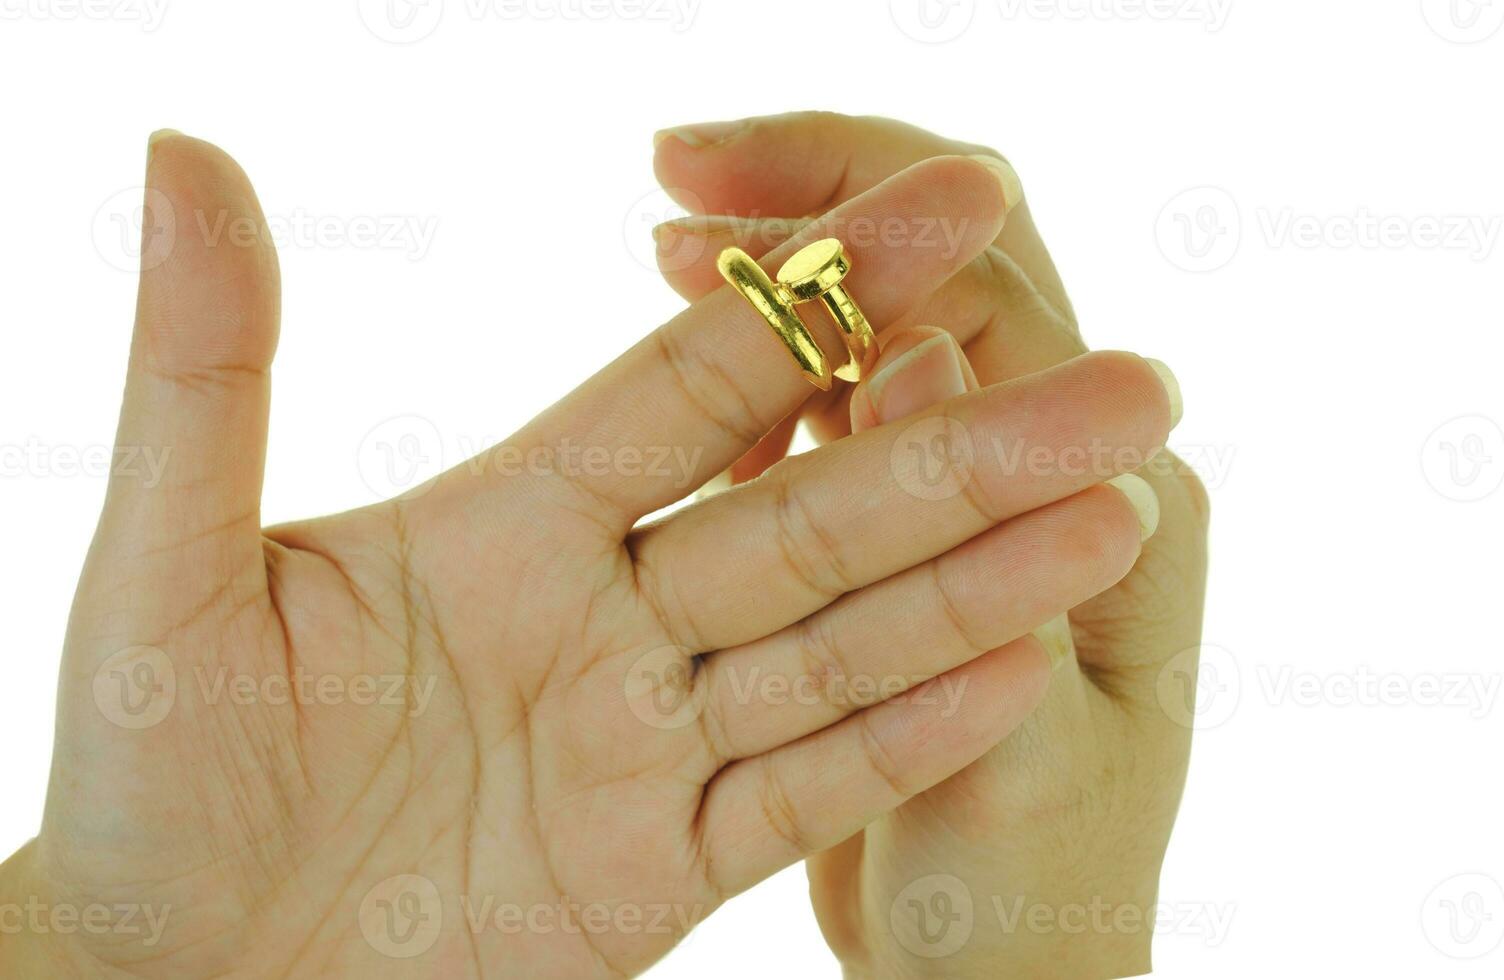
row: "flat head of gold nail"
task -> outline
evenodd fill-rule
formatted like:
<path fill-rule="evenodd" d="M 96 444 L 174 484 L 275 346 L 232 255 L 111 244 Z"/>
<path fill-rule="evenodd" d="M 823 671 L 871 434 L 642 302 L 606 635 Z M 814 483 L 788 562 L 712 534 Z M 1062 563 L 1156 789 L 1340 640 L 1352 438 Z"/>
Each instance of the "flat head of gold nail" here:
<path fill-rule="evenodd" d="M 817 299 L 841 283 L 850 270 L 850 260 L 840 240 L 829 238 L 814 242 L 798 251 L 783 264 L 777 276 L 780 285 L 789 291 L 798 303 Z"/>

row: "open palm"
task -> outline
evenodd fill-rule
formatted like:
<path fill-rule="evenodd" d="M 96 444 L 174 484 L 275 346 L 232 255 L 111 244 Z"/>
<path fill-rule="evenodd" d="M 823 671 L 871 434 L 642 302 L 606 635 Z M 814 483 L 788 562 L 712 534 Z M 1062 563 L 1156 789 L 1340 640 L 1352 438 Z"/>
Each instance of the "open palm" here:
<path fill-rule="evenodd" d="M 935 589 L 964 613 L 990 603 L 989 564 L 1032 519 L 1090 570 L 1040 556 L 1034 574 L 1071 604 L 1102 558 L 1069 542 L 1135 536 L 1132 508 L 1093 488 L 1103 474 L 1032 479 L 979 469 L 973 490 L 938 502 L 913 493 L 892 449 L 900 433 L 884 427 L 784 464 L 758 484 L 641 527 L 638 522 L 724 469 L 802 402 L 809 390 L 756 315 L 725 289 L 696 304 L 507 441 L 397 500 L 322 520 L 262 530 L 259 505 L 279 296 L 276 258 L 246 176 L 210 144 L 162 133 L 150 151 L 143 274 L 118 444 L 164 461 L 158 478 L 118 469 L 82 576 L 64 651 L 54 768 L 41 835 L 5 867 L 10 884 L 57 904 L 139 906 L 161 929 L 50 941 L 31 952 L 43 972 L 140 976 L 615 976 L 640 972 L 722 901 L 801 857 L 832 845 L 983 755 L 1034 707 L 1048 683 L 1042 645 L 1009 622 L 978 627 L 987 645 L 941 652 L 914 666 L 904 636 L 926 625 L 903 610 L 939 606 Z M 974 158 L 955 157 L 922 163 L 850 202 L 855 212 L 943 215 L 969 230 L 955 250 L 941 253 L 887 241 L 854 248 L 853 284 L 876 322 L 892 321 L 985 249 L 1004 221 L 1005 197 L 994 171 Z M 946 408 L 980 438 L 1039 414 L 1053 421 L 1023 435 L 1056 449 L 1091 438 L 1150 453 L 1168 432 L 1167 395 L 1153 369 L 1133 355 L 1088 355 L 1030 383 L 978 392 Z M 901 682 L 866 698 L 830 684 L 792 700 L 748 679 L 821 677 L 828 666 Z M 842 222 L 840 213 L 767 257 L 770 264 Z M 223 218 L 250 232 L 209 242 L 194 234 Z M 830 636 L 853 636 L 862 659 L 840 660 Z M 943 687 L 965 697 L 920 696 Z"/>

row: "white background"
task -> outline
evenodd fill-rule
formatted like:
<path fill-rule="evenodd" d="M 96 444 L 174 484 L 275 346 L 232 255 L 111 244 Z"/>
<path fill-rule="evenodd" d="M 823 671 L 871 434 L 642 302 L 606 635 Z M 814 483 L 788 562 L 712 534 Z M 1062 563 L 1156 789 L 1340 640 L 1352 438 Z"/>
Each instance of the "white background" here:
<path fill-rule="evenodd" d="M 1403 0 L 932 0 L 927 28 L 915 0 L 855 3 L 586 0 L 540 0 L 475 17 L 467 0 L 430 0 L 399 45 L 380 2 L 279 0 L 0 0 L 0 71 L 5 111 L 1 172 L 0 585 L 6 628 L 0 849 L 16 848 L 37 828 L 45 788 L 56 664 L 70 596 L 103 491 L 98 454 L 112 439 L 135 290 L 108 219 L 140 182 L 147 132 L 166 125 L 218 142 L 243 162 L 273 219 L 330 219 L 333 238 L 288 240 L 282 251 L 285 297 L 265 509 L 269 523 L 374 500 L 359 453 L 372 428 L 395 415 L 419 415 L 425 455 L 450 463 L 507 434 L 681 306 L 651 268 L 650 225 L 675 214 L 653 190 L 649 136 L 668 125 L 812 107 L 895 116 L 1004 151 L 1016 164 L 1092 343 L 1164 358 L 1182 378 L 1188 413 L 1172 444 L 1204 468 L 1215 503 L 1201 733 L 1161 892 L 1177 923 L 1155 945 L 1164 977 L 1504 975 L 1504 868 L 1499 539 L 1504 527 L 1504 385 L 1504 148 L 1497 97 L 1504 87 L 1504 3 Z M 807 909 L 800 867 L 732 902 L 651 973 L 653 977 L 837 976 Z M 370 218 L 427 230 L 395 249 L 363 246 L 343 232 Z M 1209 941 L 1189 913 L 1232 909 L 1227 935 Z M 1458 681 L 1476 685 L 1460 704 L 1432 702 Z M 1447 899 L 1466 911 L 1449 925 Z"/>

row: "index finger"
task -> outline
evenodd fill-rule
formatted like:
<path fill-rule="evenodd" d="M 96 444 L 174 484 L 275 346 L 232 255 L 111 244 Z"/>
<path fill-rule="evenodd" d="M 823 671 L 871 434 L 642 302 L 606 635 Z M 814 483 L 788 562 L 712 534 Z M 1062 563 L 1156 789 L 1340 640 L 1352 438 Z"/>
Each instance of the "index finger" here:
<path fill-rule="evenodd" d="M 679 499 L 730 465 L 814 392 L 782 343 L 750 305 L 732 289 L 722 287 L 664 325 L 533 422 L 513 441 L 523 448 L 569 444 L 611 454 L 624 448 L 665 447 L 676 452 L 676 465 L 659 472 L 642 467 L 577 467 L 542 478 L 553 488 L 563 488 L 622 537 L 640 517 Z M 941 157 L 911 167 L 838 208 L 762 259 L 771 270 L 804 245 L 827 236 L 842 239 L 851 257 L 849 291 L 877 327 L 898 317 L 985 248 L 1005 219 L 1005 194 L 999 171 L 985 158 Z M 420 502 L 427 508 L 457 497 L 463 503 L 485 488 L 442 482 Z M 828 355 L 845 354 L 838 332 L 819 314 L 804 314 Z M 958 232 L 950 237 L 924 234 L 939 219 Z M 465 464 L 472 472 L 490 471 Z"/>
<path fill-rule="evenodd" d="M 662 131 L 655 138 L 655 171 L 662 185 L 686 207 L 701 206 L 705 213 L 753 216 L 820 215 L 919 161 L 947 153 L 1002 156 L 987 146 L 947 138 L 896 120 L 870 116 L 853 117 L 831 112 L 800 112 L 716 124 L 701 135 L 703 124 Z M 1015 206 L 994 244 L 1008 254 L 1061 313 L 1069 315 L 1070 305 L 1052 259 L 1034 223 L 1017 174 L 1013 174 L 1008 201 Z"/>

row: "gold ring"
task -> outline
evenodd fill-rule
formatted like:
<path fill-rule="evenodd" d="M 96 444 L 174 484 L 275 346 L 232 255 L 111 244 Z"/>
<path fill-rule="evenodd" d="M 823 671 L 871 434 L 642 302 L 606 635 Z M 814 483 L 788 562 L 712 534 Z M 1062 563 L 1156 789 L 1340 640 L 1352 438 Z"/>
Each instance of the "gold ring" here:
<path fill-rule="evenodd" d="M 823 391 L 832 388 L 832 375 L 853 383 L 862 380 L 879 353 L 872 328 L 854 300 L 841 284 L 851 269 L 850 258 L 840 240 L 832 238 L 817 241 L 801 249 L 781 266 L 775 283 L 748 254 L 735 247 L 724 250 L 718 258 L 718 268 L 724 278 L 753 305 L 789 350 L 807 380 Z M 846 341 L 849 360 L 832 372 L 827 359 L 796 310 L 797 304 L 821 300 Z"/>

